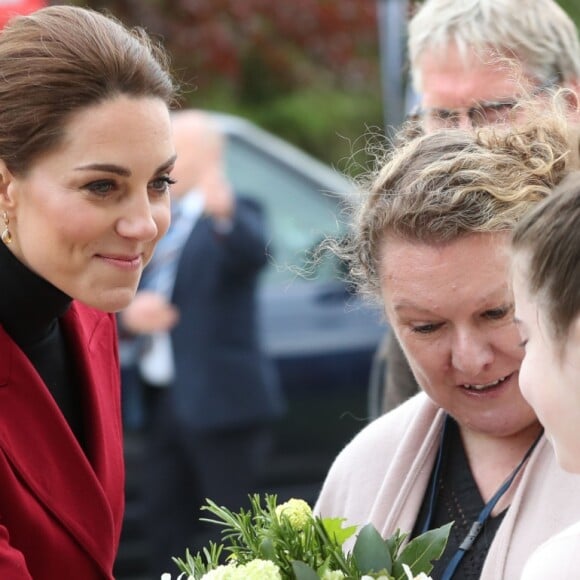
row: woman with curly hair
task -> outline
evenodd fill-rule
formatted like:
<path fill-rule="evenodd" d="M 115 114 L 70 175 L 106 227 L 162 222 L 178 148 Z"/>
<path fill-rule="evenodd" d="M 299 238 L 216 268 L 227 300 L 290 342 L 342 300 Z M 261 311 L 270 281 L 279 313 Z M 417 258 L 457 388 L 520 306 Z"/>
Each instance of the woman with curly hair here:
<path fill-rule="evenodd" d="M 519 390 L 519 370 L 523 355 L 513 319 L 513 301 L 509 281 L 509 238 L 516 224 L 556 186 L 577 163 L 578 140 L 569 134 L 565 117 L 556 108 L 547 115 L 535 114 L 529 124 L 513 129 L 447 130 L 412 138 L 393 149 L 357 199 L 349 241 L 334 248 L 351 264 L 351 270 L 362 291 L 381 300 L 390 325 L 400 342 L 422 392 L 367 426 L 339 455 L 330 470 L 315 508 L 320 515 L 346 518 L 349 524 L 373 523 L 386 538 L 400 528 L 412 536 L 454 521 L 444 556 L 436 563 L 432 577 L 493 580 L 519 578 L 528 553 L 551 535 L 580 519 L 579 477 L 561 471 L 537 417 Z"/>

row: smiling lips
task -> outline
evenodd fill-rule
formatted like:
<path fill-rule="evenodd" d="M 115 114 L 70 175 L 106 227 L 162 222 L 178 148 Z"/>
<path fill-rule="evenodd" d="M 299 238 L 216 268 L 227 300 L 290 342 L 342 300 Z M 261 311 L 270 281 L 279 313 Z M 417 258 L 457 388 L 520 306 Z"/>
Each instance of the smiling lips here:
<path fill-rule="evenodd" d="M 113 265 L 126 269 L 135 269 L 140 267 L 142 263 L 142 259 L 141 254 L 131 255 L 106 255 L 100 254 L 97 256 L 104 260 Z"/>
<path fill-rule="evenodd" d="M 462 387 L 468 390 L 481 391 L 494 387 L 502 383 L 507 379 L 511 377 L 511 374 L 500 378 L 494 381 L 484 384 L 463 384 Z"/>

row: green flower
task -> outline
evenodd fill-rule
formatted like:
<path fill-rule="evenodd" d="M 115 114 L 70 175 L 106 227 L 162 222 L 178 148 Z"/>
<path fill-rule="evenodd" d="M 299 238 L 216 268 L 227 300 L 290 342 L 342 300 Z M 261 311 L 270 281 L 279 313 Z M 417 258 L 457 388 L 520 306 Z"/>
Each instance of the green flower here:
<path fill-rule="evenodd" d="M 313 516 L 312 511 L 307 502 L 301 499 L 292 499 L 276 507 L 276 515 L 280 518 L 282 516 L 287 519 L 291 526 L 296 531 L 302 531 L 312 520 Z"/>

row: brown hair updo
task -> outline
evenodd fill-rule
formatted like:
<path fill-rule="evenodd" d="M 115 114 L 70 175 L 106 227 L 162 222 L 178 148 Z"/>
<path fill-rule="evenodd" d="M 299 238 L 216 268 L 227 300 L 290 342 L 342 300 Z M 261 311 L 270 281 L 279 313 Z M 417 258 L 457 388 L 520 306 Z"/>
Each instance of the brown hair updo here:
<path fill-rule="evenodd" d="M 167 54 L 140 29 L 128 29 L 116 19 L 85 8 L 60 5 L 44 8 L 29 15 L 14 17 L 0 34 L 0 156 L 14 174 L 22 174 L 38 156 L 59 145 L 66 123 L 74 112 L 118 95 L 159 98 L 171 106 L 175 93 L 175 85 L 168 71 Z"/>

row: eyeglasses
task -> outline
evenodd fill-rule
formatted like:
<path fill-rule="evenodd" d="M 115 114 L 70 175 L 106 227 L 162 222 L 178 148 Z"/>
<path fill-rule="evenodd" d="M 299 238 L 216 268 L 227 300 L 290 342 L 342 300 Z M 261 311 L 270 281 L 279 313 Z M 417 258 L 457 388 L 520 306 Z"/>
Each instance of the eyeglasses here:
<path fill-rule="evenodd" d="M 409 119 L 423 122 L 426 128 L 431 129 L 456 128 L 460 126 L 462 121 L 467 118 L 471 126 L 477 127 L 508 122 L 511 118 L 514 109 L 518 103 L 518 99 L 505 99 L 507 100 L 489 101 L 481 101 L 471 107 L 465 108 L 450 109 L 431 107 L 417 107 L 409 114 Z"/>
<path fill-rule="evenodd" d="M 433 130 L 460 127 L 462 120 L 467 119 L 472 127 L 479 127 L 509 122 L 513 120 L 514 110 L 520 101 L 518 97 L 489 101 L 480 101 L 469 107 L 451 109 L 432 107 L 424 107 L 418 106 L 408 115 L 408 120 L 421 121 L 427 130 Z M 550 79 L 537 85 L 531 92 L 531 96 L 536 96 L 542 92 L 557 85 L 557 79 Z"/>

